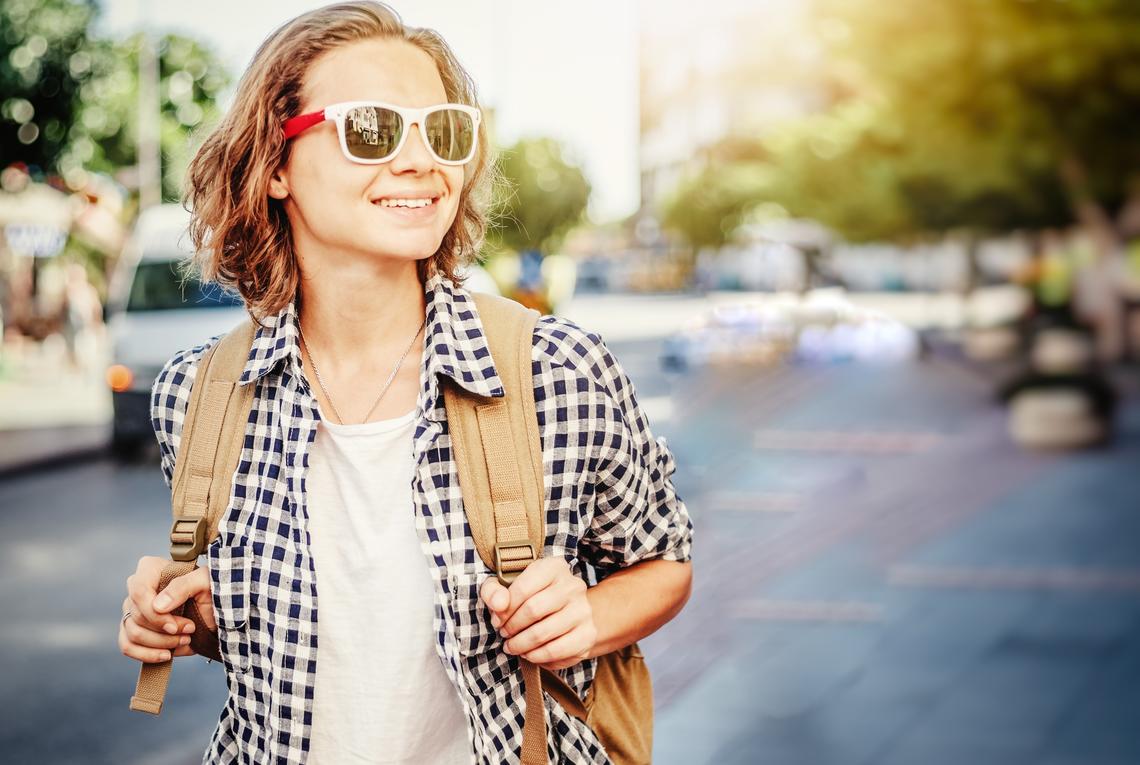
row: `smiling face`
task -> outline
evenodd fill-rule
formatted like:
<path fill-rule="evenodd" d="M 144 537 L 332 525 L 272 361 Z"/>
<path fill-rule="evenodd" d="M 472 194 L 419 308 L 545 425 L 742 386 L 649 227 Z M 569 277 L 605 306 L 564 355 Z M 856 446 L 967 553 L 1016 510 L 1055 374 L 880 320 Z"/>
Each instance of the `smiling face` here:
<path fill-rule="evenodd" d="M 389 259 L 411 261 L 432 257 L 455 218 L 464 179 L 464 167 L 438 164 L 425 146 L 418 125 L 405 125 L 407 137 L 398 155 L 379 166 L 353 163 L 341 153 L 335 122 L 325 120 L 292 139 L 289 158 L 270 181 L 269 196 L 283 200 L 293 234 L 293 243 L 303 262 L 314 258 Z M 371 39 L 351 43 L 328 52 L 312 64 L 303 83 L 301 115 L 320 110 L 332 104 L 358 100 L 381 101 L 407 107 L 425 107 L 449 101 L 435 62 L 425 51 L 403 40 Z M 394 200 L 413 200 L 410 206 L 397 205 Z"/>

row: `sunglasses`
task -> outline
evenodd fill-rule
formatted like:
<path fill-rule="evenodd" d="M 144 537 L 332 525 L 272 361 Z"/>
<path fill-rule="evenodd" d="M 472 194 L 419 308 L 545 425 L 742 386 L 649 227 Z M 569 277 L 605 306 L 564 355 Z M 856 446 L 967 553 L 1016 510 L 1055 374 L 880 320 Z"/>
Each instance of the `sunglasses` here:
<path fill-rule="evenodd" d="M 378 164 L 391 160 L 402 148 L 407 138 L 409 125 L 418 123 L 423 141 L 437 162 L 447 165 L 460 165 L 469 162 L 475 154 L 481 113 L 477 108 L 461 104 L 444 104 L 417 109 L 370 101 L 354 101 L 330 105 L 323 110 L 290 118 L 282 124 L 284 139 L 289 140 L 312 126 L 332 119 L 336 123 L 342 154 L 352 162 L 363 164 Z"/>

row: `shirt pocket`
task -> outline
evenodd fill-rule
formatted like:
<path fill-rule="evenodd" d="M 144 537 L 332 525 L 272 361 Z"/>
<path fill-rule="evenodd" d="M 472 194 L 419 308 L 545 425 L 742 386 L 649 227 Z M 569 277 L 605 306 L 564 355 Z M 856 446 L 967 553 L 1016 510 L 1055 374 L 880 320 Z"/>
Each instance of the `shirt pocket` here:
<path fill-rule="evenodd" d="M 459 652 L 463 657 L 477 657 L 484 654 L 501 652 L 502 643 L 498 631 L 492 626 L 490 610 L 479 597 L 480 586 L 485 579 L 494 575 L 488 569 L 478 567 L 466 568 L 449 572 L 451 621 L 454 629 Z"/>
<path fill-rule="evenodd" d="M 511 679 L 519 670 L 518 659 L 503 651 L 503 641 L 491 622 L 491 611 L 479 598 L 479 589 L 484 580 L 494 574 L 480 564 L 448 574 L 452 593 L 449 604 L 451 620 L 455 634 L 461 668 L 475 693 L 482 697 L 510 695 L 505 689 L 516 681 Z"/>
<path fill-rule="evenodd" d="M 239 674 L 246 672 L 250 665 L 249 617 L 251 593 L 252 556 L 247 544 L 228 546 L 211 544 L 208 555 L 212 584 L 212 597 L 218 629 L 219 650 L 223 663 L 229 672 Z"/>

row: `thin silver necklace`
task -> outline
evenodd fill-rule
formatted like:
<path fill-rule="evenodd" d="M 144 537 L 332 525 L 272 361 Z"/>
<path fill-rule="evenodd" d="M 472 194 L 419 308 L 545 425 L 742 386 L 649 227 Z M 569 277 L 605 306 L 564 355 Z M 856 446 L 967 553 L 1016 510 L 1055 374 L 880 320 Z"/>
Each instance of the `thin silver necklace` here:
<path fill-rule="evenodd" d="M 364 417 L 360 424 L 366 423 L 394 380 L 395 376 L 419 335 L 426 325 L 426 317 L 417 330 L 415 334 L 396 363 L 374 402 Z M 311 346 L 306 342 L 298 321 L 298 330 L 302 347 L 309 359 L 310 364 L 313 368 L 319 386 L 329 404 L 339 424 L 345 424 L 344 419 L 340 414 L 329 392 L 324 383 L 316 360 L 312 352 Z"/>

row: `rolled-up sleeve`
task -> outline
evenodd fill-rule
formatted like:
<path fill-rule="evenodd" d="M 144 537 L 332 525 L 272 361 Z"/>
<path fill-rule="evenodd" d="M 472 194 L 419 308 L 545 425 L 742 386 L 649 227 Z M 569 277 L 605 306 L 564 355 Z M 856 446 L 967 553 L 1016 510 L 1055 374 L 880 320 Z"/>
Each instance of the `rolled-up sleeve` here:
<path fill-rule="evenodd" d="M 580 543 L 600 576 L 647 559 L 690 561 L 693 527 L 686 505 L 674 487 L 675 459 L 665 439 L 653 435 L 646 414 L 639 405 L 634 385 L 601 338 L 594 333 L 584 333 L 587 369 L 597 393 L 594 442 L 599 444 L 594 474 L 594 511 Z"/>

